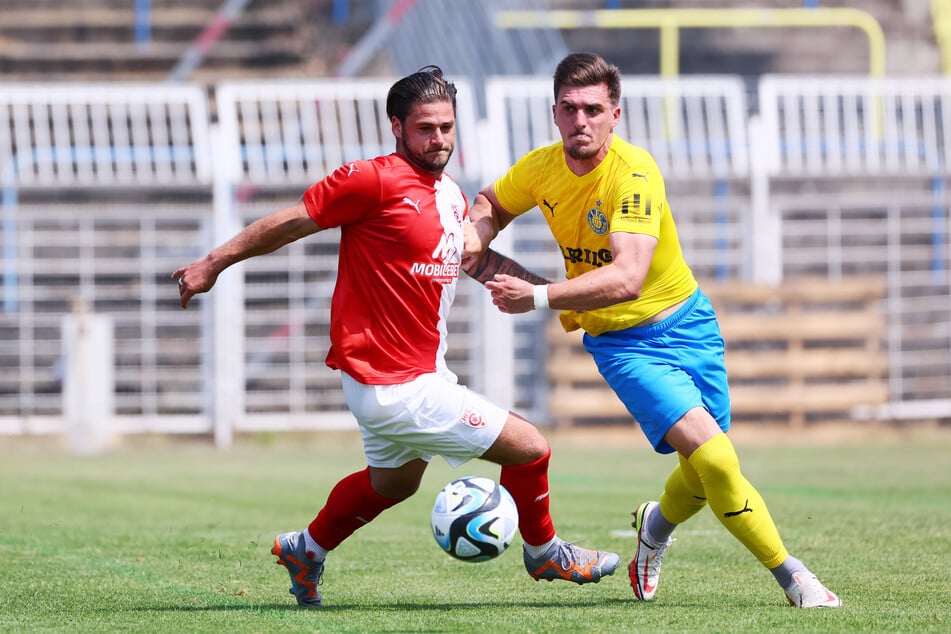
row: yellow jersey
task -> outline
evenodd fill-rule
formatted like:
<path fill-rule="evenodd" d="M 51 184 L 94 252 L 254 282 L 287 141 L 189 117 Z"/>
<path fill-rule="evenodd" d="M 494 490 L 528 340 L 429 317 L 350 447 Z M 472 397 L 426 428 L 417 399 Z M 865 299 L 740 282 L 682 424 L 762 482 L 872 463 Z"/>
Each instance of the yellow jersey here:
<path fill-rule="evenodd" d="M 697 281 L 684 258 L 673 216 L 668 203 L 663 176 L 650 153 L 623 140 L 614 135 L 606 158 L 593 170 L 582 176 L 575 175 L 566 165 L 562 141 L 527 153 L 494 185 L 494 192 L 503 209 L 516 216 L 538 207 L 545 218 L 564 258 L 566 277 L 570 279 L 613 262 L 609 239 L 611 231 L 653 235 L 658 242 L 641 294 L 636 300 L 588 311 L 562 311 L 560 318 L 566 330 L 581 328 L 592 335 L 628 328 L 689 297 L 697 288 Z"/>

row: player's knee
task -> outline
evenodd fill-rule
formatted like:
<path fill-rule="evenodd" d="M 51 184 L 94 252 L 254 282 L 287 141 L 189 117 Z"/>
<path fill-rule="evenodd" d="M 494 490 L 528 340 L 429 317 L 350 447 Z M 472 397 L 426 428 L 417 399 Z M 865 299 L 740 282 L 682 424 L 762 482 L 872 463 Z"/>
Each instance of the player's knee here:
<path fill-rule="evenodd" d="M 381 468 L 369 467 L 370 484 L 374 491 L 382 497 L 392 500 L 402 501 L 416 493 L 420 485 L 427 463 L 420 460 L 415 460 L 398 468 Z"/>
<path fill-rule="evenodd" d="M 544 458 L 550 455 L 551 451 L 550 447 L 543 437 L 539 436 L 536 442 L 534 438 L 532 443 L 526 448 L 527 460 L 526 462 L 535 462 Z"/>
<path fill-rule="evenodd" d="M 533 462 L 543 458 L 549 455 L 551 451 L 550 446 L 547 441 L 534 425 L 525 421 L 519 421 L 522 423 L 520 427 L 520 432 L 517 437 L 517 442 L 519 450 L 526 458 L 525 462 Z"/>
<path fill-rule="evenodd" d="M 374 483 L 373 488 L 376 493 L 385 498 L 392 500 L 402 501 L 410 497 L 418 491 L 419 483 L 399 481 L 384 481 L 386 482 Z"/>
<path fill-rule="evenodd" d="M 693 467 L 703 482 L 717 482 L 731 479 L 739 475 L 740 471 L 739 459 L 732 444 L 725 434 L 720 434 L 702 445 L 692 454 L 688 460 L 689 465 Z"/>
<path fill-rule="evenodd" d="M 550 454 L 550 447 L 545 439 L 534 425 L 515 415 L 510 415 L 499 437 L 489 450 L 481 458 L 500 464 L 513 466 L 532 463 L 542 459 Z"/>

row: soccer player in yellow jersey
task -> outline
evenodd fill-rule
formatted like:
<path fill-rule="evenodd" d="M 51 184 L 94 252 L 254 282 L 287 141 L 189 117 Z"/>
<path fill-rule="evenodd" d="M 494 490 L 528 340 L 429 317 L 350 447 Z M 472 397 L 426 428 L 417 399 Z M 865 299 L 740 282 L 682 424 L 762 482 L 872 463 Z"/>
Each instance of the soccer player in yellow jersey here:
<path fill-rule="evenodd" d="M 494 304 L 503 312 L 518 313 L 547 308 L 557 309 L 566 330 L 584 329 L 584 344 L 595 360 L 601 374 L 624 403 L 658 453 L 678 453 L 678 463 L 669 476 L 659 500 L 640 503 L 633 513 L 638 545 L 628 570 L 636 599 L 651 600 L 657 590 L 661 561 L 674 529 L 708 504 L 720 522 L 774 575 L 790 603 L 799 607 L 838 607 L 842 602 L 799 560 L 788 553 L 761 495 L 742 474 L 736 452 L 726 433 L 730 426 L 730 405 L 722 339 L 713 309 L 684 259 L 663 178 L 651 154 L 613 135 L 620 116 L 620 71 L 595 54 L 580 53 L 567 56 L 555 69 L 553 117 L 562 141 L 527 153 L 506 174 L 475 197 L 466 231 L 462 267 L 490 290 Z M 538 206 L 564 256 L 567 280 L 549 283 L 488 248 L 492 239 L 516 217 Z"/>

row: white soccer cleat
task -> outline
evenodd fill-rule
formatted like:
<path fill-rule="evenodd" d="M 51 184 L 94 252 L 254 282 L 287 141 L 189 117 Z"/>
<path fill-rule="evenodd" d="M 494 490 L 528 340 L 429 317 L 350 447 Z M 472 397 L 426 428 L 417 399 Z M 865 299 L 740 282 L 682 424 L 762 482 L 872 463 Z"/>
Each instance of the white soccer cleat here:
<path fill-rule="evenodd" d="M 842 603 L 841 599 L 823 585 L 813 573 L 806 571 L 792 574 L 793 584 L 784 591 L 791 606 L 803 608 L 840 607 Z"/>
<path fill-rule="evenodd" d="M 662 559 L 667 548 L 674 540 L 669 538 L 662 544 L 656 545 L 645 540 L 646 526 L 646 518 L 650 513 L 659 512 L 659 503 L 650 500 L 639 505 L 633 513 L 634 519 L 631 526 L 635 529 L 637 536 L 637 547 L 635 555 L 628 568 L 631 586 L 637 599 L 645 601 L 652 600 L 658 588 Z"/>

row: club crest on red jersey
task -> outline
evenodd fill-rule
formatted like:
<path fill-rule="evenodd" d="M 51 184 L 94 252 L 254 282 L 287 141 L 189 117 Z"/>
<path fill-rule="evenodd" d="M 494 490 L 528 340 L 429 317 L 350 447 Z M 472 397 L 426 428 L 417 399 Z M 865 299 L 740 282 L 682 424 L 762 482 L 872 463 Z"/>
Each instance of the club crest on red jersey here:
<path fill-rule="evenodd" d="M 461 418 L 462 423 L 473 428 L 484 428 L 487 424 L 485 418 L 479 413 L 470 409 L 466 409 Z"/>

